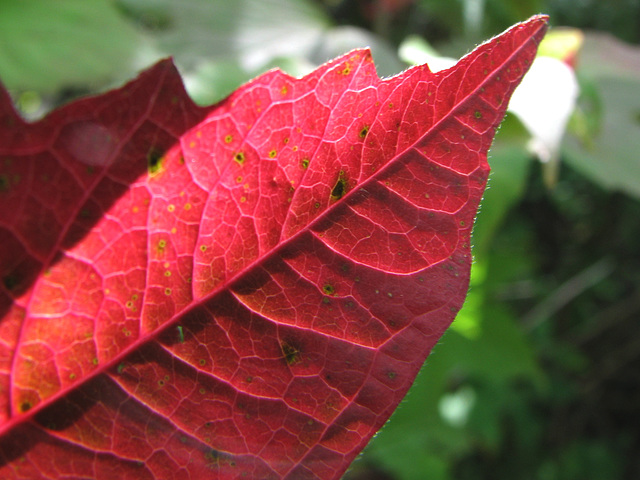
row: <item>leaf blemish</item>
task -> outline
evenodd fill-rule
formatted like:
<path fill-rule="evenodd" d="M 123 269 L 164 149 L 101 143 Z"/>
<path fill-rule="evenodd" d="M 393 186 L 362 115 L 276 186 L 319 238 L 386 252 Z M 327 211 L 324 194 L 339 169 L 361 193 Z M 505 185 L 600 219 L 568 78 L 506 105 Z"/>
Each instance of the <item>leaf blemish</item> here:
<path fill-rule="evenodd" d="M 20 407 L 19 408 L 21 413 L 24 413 L 31 409 L 33 405 L 32 404 L 31 402 L 27 401 L 23 401 L 20 405 Z"/>
<path fill-rule="evenodd" d="M 243 152 L 237 152 L 234 156 L 234 161 L 240 165 L 241 167 L 245 162 L 245 156 Z"/>
<path fill-rule="evenodd" d="M 298 349 L 287 342 L 282 342 L 281 347 L 282 353 L 287 364 L 291 366 L 299 362 L 300 360 L 300 353 Z"/>
<path fill-rule="evenodd" d="M 0 176 L 0 192 L 7 192 L 9 189 L 10 182 L 8 176 L 5 174 L 1 175 Z"/>
<path fill-rule="evenodd" d="M 336 201 L 343 197 L 347 190 L 347 182 L 343 175 L 342 170 L 337 181 L 333 188 L 331 192 L 331 200 Z"/>
<path fill-rule="evenodd" d="M 159 151 L 154 148 L 149 150 L 147 156 L 147 160 L 148 172 L 150 177 L 154 177 L 162 173 L 164 160 L 163 153 Z"/>
<path fill-rule="evenodd" d="M 10 291 L 17 287 L 19 283 L 18 277 L 14 274 L 9 274 L 5 276 L 4 275 L 2 282 L 5 288 Z"/>

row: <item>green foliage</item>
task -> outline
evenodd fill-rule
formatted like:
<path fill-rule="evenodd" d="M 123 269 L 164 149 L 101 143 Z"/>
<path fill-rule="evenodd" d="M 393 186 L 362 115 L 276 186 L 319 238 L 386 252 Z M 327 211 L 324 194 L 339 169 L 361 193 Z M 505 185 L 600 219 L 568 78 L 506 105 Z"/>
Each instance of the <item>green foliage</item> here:
<path fill-rule="evenodd" d="M 126 75 L 133 67 L 133 60 L 141 40 L 133 26 L 118 14 L 108 0 L 67 0 L 56 2 L 45 0 L 13 1 L 2 1 L 0 19 L 0 78 L 9 89 L 34 90 L 40 93 L 54 93 L 64 88 L 79 87 L 91 87 L 100 82 L 121 78 L 121 70 Z"/>
<path fill-rule="evenodd" d="M 640 50 L 608 38 L 587 36 L 576 67 L 582 93 L 559 152 L 560 172 L 554 189 L 543 186 L 543 169 L 527 148 L 530 135 L 514 115 L 507 116 L 489 156 L 493 170 L 474 232 L 474 263 L 471 289 L 465 306 L 428 361 L 406 400 L 352 468 L 347 478 L 432 479 L 529 479 L 552 480 L 638 478 L 640 395 L 637 387 L 640 356 L 638 317 L 640 313 L 640 200 L 640 96 Z M 616 7 L 597 1 L 572 2 L 565 0 L 500 0 L 445 2 L 433 0 L 373 2 L 316 0 L 172 1 L 166 0 L 58 1 L 33 0 L 29 2 L 4 2 L 0 23 L 0 76 L 23 106 L 43 98 L 58 103 L 71 90 L 94 91 L 133 74 L 134 70 L 163 56 L 175 55 L 191 93 L 200 103 L 214 102 L 261 70 L 278 65 L 296 76 L 345 50 L 370 44 L 382 74 L 393 74 L 404 68 L 397 54 L 398 46 L 412 34 L 425 38 L 436 52 L 457 56 L 465 53 L 471 40 L 481 40 L 541 10 L 552 14 L 553 25 L 595 26 L 619 33 L 624 40 L 639 41 L 637 1 L 619 0 Z"/>

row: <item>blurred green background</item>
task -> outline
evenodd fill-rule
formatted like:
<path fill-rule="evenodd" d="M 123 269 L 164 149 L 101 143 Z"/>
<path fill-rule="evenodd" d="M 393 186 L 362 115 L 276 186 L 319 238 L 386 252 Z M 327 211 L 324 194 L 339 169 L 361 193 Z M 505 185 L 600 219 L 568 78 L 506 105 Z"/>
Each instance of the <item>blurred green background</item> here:
<path fill-rule="evenodd" d="M 545 164 L 537 159 L 525 117 L 509 113 L 489 155 L 493 171 L 474 233 L 474 261 L 470 293 L 461 314 L 433 352 L 406 399 L 346 475 L 346 479 L 470 479 L 608 480 L 640 478 L 640 87 L 640 0 L 236 0 L 0 0 L 0 75 L 25 117 L 35 119 L 69 99 L 117 86 L 162 57 L 173 55 L 194 100 L 205 105 L 217 101 L 256 74 L 277 65 L 293 75 L 302 75 L 328 59 L 356 47 L 371 46 L 380 75 L 397 74 L 419 55 L 460 57 L 478 43 L 537 12 L 549 13 L 552 27 L 576 27 L 542 52 L 565 62 L 581 89 L 565 130 L 561 124 L 556 129 L 562 142 Z M 551 73 L 547 83 L 528 98 L 566 97 L 564 88 Z"/>

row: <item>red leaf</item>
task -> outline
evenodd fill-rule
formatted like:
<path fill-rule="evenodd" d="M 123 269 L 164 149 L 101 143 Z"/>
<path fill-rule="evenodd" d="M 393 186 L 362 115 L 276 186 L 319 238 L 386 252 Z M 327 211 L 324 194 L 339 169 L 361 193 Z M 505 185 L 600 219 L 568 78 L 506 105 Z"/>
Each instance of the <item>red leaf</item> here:
<path fill-rule="evenodd" d="M 199 109 L 191 103 L 171 62 L 161 62 L 121 89 L 63 107 L 36 124 L 25 124 L 14 112 L 4 91 L 0 96 L 0 340 L 0 477 L 5 478 L 338 478 L 398 405 L 430 350 L 462 304 L 468 284 L 471 226 L 489 171 L 485 156 L 512 92 L 532 61 L 546 25 L 546 17 L 535 17 L 475 50 L 451 69 L 433 75 L 425 65 L 379 81 L 368 51 L 355 51 L 325 65 L 299 81 L 275 70 L 256 79 L 213 108 Z"/>

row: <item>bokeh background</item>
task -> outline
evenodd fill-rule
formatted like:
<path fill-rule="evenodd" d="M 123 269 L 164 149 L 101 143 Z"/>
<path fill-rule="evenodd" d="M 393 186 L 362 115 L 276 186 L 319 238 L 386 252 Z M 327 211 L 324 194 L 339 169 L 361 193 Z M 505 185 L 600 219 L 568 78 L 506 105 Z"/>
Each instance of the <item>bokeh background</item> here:
<path fill-rule="evenodd" d="M 435 68 L 467 53 L 473 46 L 535 13 L 550 14 L 552 29 L 541 50 L 540 66 L 501 127 L 489 157 L 493 171 L 474 231 L 474 261 L 470 293 L 461 313 L 433 352 L 404 402 L 346 475 L 345 479 L 516 480 L 640 479 L 640 157 L 640 0 L 283 0 L 0 0 L 0 76 L 24 116 L 33 120 L 72 98 L 116 87 L 159 59 L 173 55 L 190 94 L 200 104 L 212 104 L 258 73 L 277 66 L 294 75 L 302 75 L 331 58 L 356 47 L 371 46 L 380 76 L 389 76 L 426 59 Z"/>

